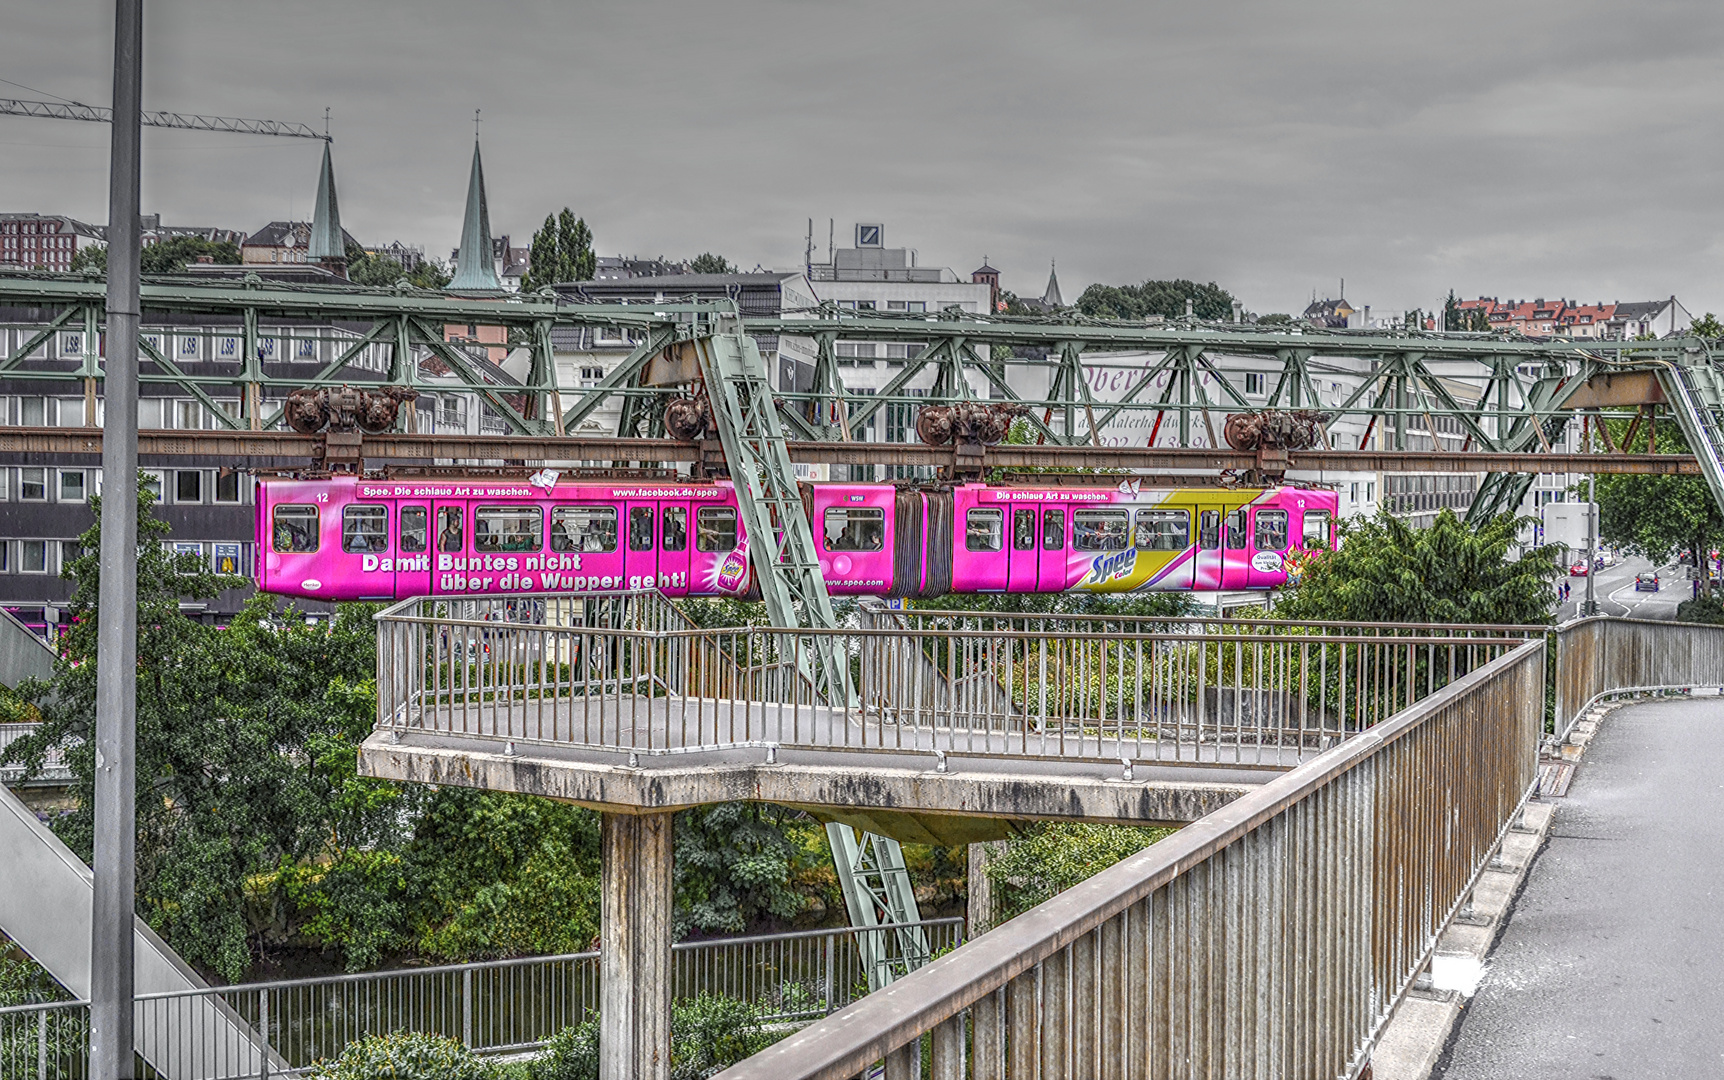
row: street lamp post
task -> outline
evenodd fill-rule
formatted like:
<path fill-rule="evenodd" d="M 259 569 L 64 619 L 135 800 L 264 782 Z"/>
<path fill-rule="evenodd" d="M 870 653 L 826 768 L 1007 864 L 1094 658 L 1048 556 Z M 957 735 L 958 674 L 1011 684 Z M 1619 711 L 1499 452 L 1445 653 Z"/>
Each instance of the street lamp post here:
<path fill-rule="evenodd" d="M 1587 523 L 1586 577 L 1585 598 L 1580 614 L 1584 617 L 1596 615 L 1598 611 L 1595 586 L 1598 522 L 1598 510 L 1595 498 L 1596 479 L 1590 473 L 1587 478 L 1588 494 L 1586 507 Z"/>
<path fill-rule="evenodd" d="M 139 296 L 142 0 L 116 0 L 106 316 L 105 402 L 97 663 L 93 905 L 91 921 L 91 1075 L 98 1080 L 134 1080 L 135 741 L 136 639 L 137 344 L 141 309 Z"/>

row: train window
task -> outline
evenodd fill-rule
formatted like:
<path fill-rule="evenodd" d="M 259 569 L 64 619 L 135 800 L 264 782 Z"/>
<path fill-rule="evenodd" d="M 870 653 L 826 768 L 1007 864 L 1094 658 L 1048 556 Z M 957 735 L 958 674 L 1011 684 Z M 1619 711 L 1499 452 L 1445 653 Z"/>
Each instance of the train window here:
<path fill-rule="evenodd" d="M 1134 546 L 1141 550 L 1174 551 L 1184 550 L 1189 544 L 1190 526 L 1189 512 L 1183 510 L 1137 510 L 1135 517 Z"/>
<path fill-rule="evenodd" d="M 482 507 L 476 509 L 473 548 L 476 553 L 523 552 L 538 552 L 542 546 L 542 510 L 538 507 Z"/>
<path fill-rule="evenodd" d="M 705 507 L 697 512 L 697 531 L 696 542 L 697 550 L 703 552 L 727 552 L 735 549 L 737 545 L 737 522 L 736 509 L 729 507 Z"/>
<path fill-rule="evenodd" d="M 1227 514 L 1225 525 L 1225 532 L 1226 548 L 1234 550 L 1243 550 L 1246 546 L 1246 537 L 1245 514 L 1244 510 L 1235 510 Z"/>
<path fill-rule="evenodd" d="M 1204 550 L 1218 550 L 1221 546 L 1221 515 L 1219 511 L 1207 510 L 1199 512 L 1199 547 Z"/>
<path fill-rule="evenodd" d="M 603 553 L 617 550 L 617 512 L 613 507 L 559 506 L 552 511 L 551 550 L 562 552 Z"/>
<path fill-rule="evenodd" d="M 684 506 L 664 507 L 662 525 L 661 550 L 669 552 L 684 551 L 687 546 L 687 510 Z"/>
<path fill-rule="evenodd" d="M 1042 516 L 1042 546 L 1044 550 L 1058 551 L 1065 549 L 1065 511 L 1061 509 L 1045 509 Z"/>
<path fill-rule="evenodd" d="M 345 507 L 343 511 L 342 536 L 343 551 L 350 553 L 380 553 L 388 549 L 387 528 L 388 509 L 382 505 L 358 504 Z"/>
<path fill-rule="evenodd" d="M 651 551 L 654 545 L 654 512 L 651 506 L 635 506 L 628 509 L 628 534 L 629 550 L 638 552 Z"/>
<path fill-rule="evenodd" d="M 419 553 L 426 551 L 428 540 L 428 516 L 426 508 L 421 506 L 402 507 L 399 513 L 399 539 L 398 550 L 402 553 Z"/>
<path fill-rule="evenodd" d="M 1036 545 L 1035 528 L 1035 510 L 1026 508 L 1014 509 L 1013 520 L 1013 550 L 1025 551 L 1034 550 Z"/>
<path fill-rule="evenodd" d="M 458 553 L 464 550 L 463 508 L 446 506 L 439 508 L 437 513 L 438 533 L 438 550 L 444 553 Z"/>
<path fill-rule="evenodd" d="M 1322 550 L 1329 548 L 1330 516 L 1329 511 L 1317 510 L 1306 510 L 1303 515 L 1303 546 L 1309 550 Z"/>
<path fill-rule="evenodd" d="M 1073 548 L 1077 550 L 1087 551 L 1123 550 L 1127 548 L 1128 521 L 1126 512 L 1122 510 L 1077 510 L 1074 514 Z"/>
<path fill-rule="evenodd" d="M 318 509 L 311 505 L 277 505 L 273 511 L 273 549 L 280 553 L 308 553 L 317 552 L 319 545 Z"/>
<path fill-rule="evenodd" d="M 876 508 L 856 507 L 832 507 L 824 510 L 824 546 L 827 551 L 881 551 L 884 547 L 884 510 Z"/>
<path fill-rule="evenodd" d="M 1257 550 L 1272 551 L 1285 550 L 1288 546 L 1288 513 L 1284 510 L 1258 510 L 1255 515 L 1255 546 Z"/>
<path fill-rule="evenodd" d="M 1004 548 L 1004 512 L 999 509 L 979 508 L 968 510 L 966 526 L 966 550 L 973 552 L 997 552 Z"/>

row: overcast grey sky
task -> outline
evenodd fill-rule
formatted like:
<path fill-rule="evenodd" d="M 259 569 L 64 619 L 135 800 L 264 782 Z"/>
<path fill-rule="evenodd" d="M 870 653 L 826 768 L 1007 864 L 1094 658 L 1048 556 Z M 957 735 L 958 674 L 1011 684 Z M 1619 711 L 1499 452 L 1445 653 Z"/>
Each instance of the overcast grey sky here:
<path fill-rule="evenodd" d="M 543 215 L 568 204 L 589 221 L 601 253 L 685 256 L 712 249 L 746 266 L 799 266 L 809 216 L 824 250 L 826 222 L 885 221 L 887 242 L 966 275 L 986 256 L 1018 293 L 1040 294 L 1053 258 L 1069 301 L 1087 284 L 1179 276 L 1220 282 L 1256 311 L 1296 310 L 1346 277 L 1348 298 L 1383 312 L 1436 304 L 1445 293 L 1628 300 L 1678 293 L 1693 311 L 1724 310 L 1719 183 L 1724 4 L 1700 2 L 1148 2 L 1073 3 L 730 0 L 532 3 L 492 0 L 146 0 L 145 107 L 314 122 L 331 106 L 343 224 L 365 243 L 400 239 L 446 255 L 457 239 L 476 108 L 481 108 L 492 226 L 524 243 Z M 319 151 L 313 141 L 145 130 L 144 207 L 170 221 L 246 229 L 309 213 Z M 106 105 L 111 91 L 111 4 L 93 0 L 0 0 L 0 77 L 44 93 L 0 85 L 0 97 L 53 95 Z M 96 125 L 0 116 L 0 209 L 106 218 L 106 130 Z"/>

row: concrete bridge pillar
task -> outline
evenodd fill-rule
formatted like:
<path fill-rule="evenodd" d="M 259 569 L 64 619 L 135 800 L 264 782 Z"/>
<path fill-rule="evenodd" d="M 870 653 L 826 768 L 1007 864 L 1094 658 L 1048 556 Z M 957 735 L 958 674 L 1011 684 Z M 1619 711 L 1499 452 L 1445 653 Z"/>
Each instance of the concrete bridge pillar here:
<path fill-rule="evenodd" d="M 601 814 L 602 851 L 600 1080 L 668 1080 L 670 1073 L 670 1031 L 673 925 L 673 813 Z"/>

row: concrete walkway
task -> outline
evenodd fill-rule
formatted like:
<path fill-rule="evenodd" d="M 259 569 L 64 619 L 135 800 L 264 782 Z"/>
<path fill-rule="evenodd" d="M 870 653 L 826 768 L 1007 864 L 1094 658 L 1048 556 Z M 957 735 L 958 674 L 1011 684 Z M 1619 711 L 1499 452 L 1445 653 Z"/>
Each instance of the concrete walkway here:
<path fill-rule="evenodd" d="M 1708 697 L 1633 705 L 1612 711 L 1592 740 L 1566 799 L 1558 800 L 1546 848 L 1537 859 L 1451 1045 L 1433 1075 L 1451 1080 L 1570 1077 L 1596 1080 L 1724 1076 L 1724 779 L 1712 752 L 1724 731 L 1724 699 Z"/>

